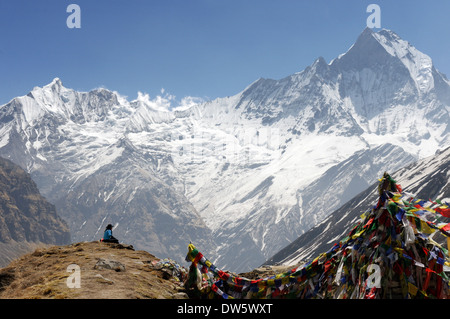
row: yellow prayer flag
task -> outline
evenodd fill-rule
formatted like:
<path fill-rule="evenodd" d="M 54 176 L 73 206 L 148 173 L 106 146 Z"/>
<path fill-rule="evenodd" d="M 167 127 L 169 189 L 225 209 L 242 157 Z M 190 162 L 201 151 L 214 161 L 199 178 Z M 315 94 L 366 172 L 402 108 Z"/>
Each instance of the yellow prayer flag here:
<path fill-rule="evenodd" d="M 391 236 L 389 236 L 385 243 L 388 247 L 389 246 L 391 245 Z"/>
<path fill-rule="evenodd" d="M 415 296 L 417 294 L 418 288 L 419 287 L 417 287 L 410 282 L 408 282 L 408 291 L 411 296 Z"/>
<path fill-rule="evenodd" d="M 447 237 L 447 246 L 448 254 L 450 257 L 450 237 Z"/>
<path fill-rule="evenodd" d="M 435 230 L 428 226 L 428 225 L 425 221 L 421 220 L 420 223 L 421 221 L 421 232 L 428 234 L 431 234 L 435 232 Z"/>
<path fill-rule="evenodd" d="M 362 230 L 358 232 L 351 237 L 352 239 L 356 239 L 357 237 L 361 236 L 362 233 L 364 233 L 365 229 L 362 229 Z"/>

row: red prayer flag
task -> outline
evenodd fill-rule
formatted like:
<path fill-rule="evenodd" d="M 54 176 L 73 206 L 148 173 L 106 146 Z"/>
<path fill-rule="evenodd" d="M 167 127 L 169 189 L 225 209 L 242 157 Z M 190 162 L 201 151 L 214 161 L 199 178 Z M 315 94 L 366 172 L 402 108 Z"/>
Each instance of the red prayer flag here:
<path fill-rule="evenodd" d="M 441 228 L 441 230 L 446 231 L 446 232 L 450 230 L 450 223 L 447 224 Z"/>
<path fill-rule="evenodd" d="M 438 207 L 434 209 L 436 210 L 435 211 L 439 213 L 443 216 L 446 217 L 450 217 L 450 208 L 444 208 Z"/>
<path fill-rule="evenodd" d="M 195 264 L 196 264 L 200 261 L 203 256 L 202 253 L 198 252 L 198 253 L 195 258 L 193 262 Z"/>

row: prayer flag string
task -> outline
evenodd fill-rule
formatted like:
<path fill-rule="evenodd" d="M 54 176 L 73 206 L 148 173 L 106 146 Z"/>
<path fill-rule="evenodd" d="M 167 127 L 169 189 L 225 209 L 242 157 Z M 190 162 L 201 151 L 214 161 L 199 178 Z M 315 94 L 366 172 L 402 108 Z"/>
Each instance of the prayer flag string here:
<path fill-rule="evenodd" d="M 403 192 L 402 187 L 386 172 L 379 181 L 378 190 L 379 198 L 376 204 L 362 215 L 360 222 L 355 225 L 345 238 L 332 246 L 329 250 L 303 265 L 283 273 L 254 280 L 242 277 L 219 269 L 206 258 L 193 244 L 189 244 L 186 258 L 191 264 L 187 282 L 192 282 L 194 277 L 198 281 L 198 285 L 189 285 L 188 289 L 196 289 L 200 298 L 247 299 L 291 298 L 309 299 L 326 298 L 334 299 L 431 298 L 447 299 L 449 294 L 448 284 L 449 279 L 444 269 L 450 265 L 448 251 L 443 245 L 450 242 L 450 223 L 442 221 L 450 217 L 449 205 L 439 200 L 434 201 L 418 199 Z M 434 238 L 437 233 L 442 234 L 445 244 L 438 243 Z"/>

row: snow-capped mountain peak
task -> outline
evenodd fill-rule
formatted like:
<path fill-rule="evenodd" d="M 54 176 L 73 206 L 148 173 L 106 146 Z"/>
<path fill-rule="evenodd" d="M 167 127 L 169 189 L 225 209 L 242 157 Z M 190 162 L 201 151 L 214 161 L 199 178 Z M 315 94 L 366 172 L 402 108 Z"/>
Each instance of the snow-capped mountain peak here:
<path fill-rule="evenodd" d="M 59 89 L 63 87 L 63 84 L 60 78 L 59 77 L 55 77 L 50 83 L 44 86 L 44 87 L 48 87 L 52 88 Z"/>
<path fill-rule="evenodd" d="M 366 28 L 347 52 L 341 55 L 330 63 L 338 62 L 335 64 L 343 63 L 338 60 L 349 60 L 346 66 L 350 65 L 354 68 L 373 68 L 379 66 L 385 65 L 388 60 L 395 64 L 399 61 L 407 71 L 414 83 L 414 87 L 418 93 L 422 95 L 430 92 L 434 87 L 435 78 L 437 75 L 440 79 L 443 77 L 445 82 L 445 77 L 438 73 L 434 68 L 432 60 L 428 55 L 418 50 L 412 45 L 408 41 L 404 40 L 393 31 L 385 29 L 375 32 L 368 28 Z M 394 69 L 398 72 L 403 72 L 398 67 Z"/>

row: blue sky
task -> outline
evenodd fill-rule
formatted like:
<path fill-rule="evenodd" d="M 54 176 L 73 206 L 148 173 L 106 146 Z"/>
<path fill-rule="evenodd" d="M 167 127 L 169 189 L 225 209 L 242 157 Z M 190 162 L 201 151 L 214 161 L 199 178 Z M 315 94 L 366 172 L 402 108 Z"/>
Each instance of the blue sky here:
<path fill-rule="evenodd" d="M 349 48 L 366 26 L 367 6 L 373 2 L 381 7 L 381 27 L 395 31 L 401 37 L 432 57 L 436 67 L 450 78 L 450 0 L 421 1 L 329 0 L 145 0 L 0 0 L 0 105 L 19 95 L 25 95 L 35 86 L 43 86 L 56 77 L 60 77 L 65 87 L 83 91 L 103 86 L 127 96 L 129 100 L 136 99 L 138 91 L 148 93 L 152 97 L 159 94 L 162 88 L 179 99 L 190 96 L 212 99 L 236 94 L 260 77 L 279 79 L 304 69 L 321 55 L 328 62 Z M 69 29 L 65 23 L 69 14 L 65 11 L 71 2 L 81 7 L 81 29 Z"/>

